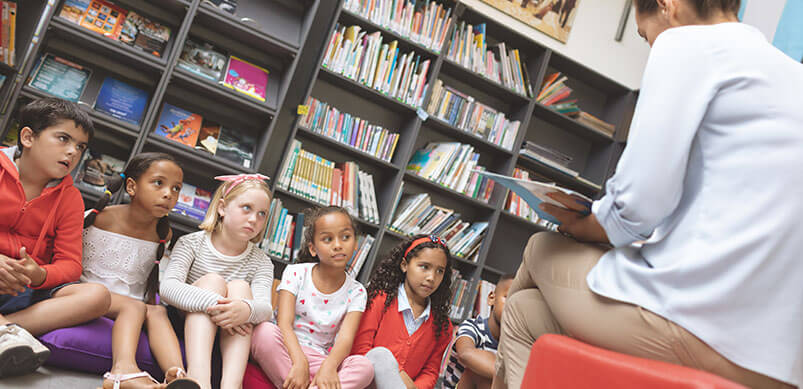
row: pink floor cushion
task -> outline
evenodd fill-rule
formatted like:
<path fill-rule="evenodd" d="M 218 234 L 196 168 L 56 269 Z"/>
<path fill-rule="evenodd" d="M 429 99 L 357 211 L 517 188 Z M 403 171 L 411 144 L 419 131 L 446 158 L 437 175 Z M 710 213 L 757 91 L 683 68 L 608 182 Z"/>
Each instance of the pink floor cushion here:
<path fill-rule="evenodd" d="M 266 375 L 254 361 L 248 363 L 243 381 L 243 389 L 276 389 L 276 387 L 271 383 Z"/>

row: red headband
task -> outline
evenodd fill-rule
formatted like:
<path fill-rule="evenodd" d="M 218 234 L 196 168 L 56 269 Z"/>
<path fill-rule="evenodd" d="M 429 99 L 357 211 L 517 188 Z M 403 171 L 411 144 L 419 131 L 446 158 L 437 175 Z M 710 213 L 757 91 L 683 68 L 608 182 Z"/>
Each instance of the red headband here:
<path fill-rule="evenodd" d="M 445 242 L 439 237 L 432 235 L 424 237 L 414 240 L 406 250 L 404 254 L 404 258 L 406 259 L 408 255 L 413 249 L 419 245 L 424 243 L 429 242 L 435 243 L 444 247 L 446 247 Z"/>

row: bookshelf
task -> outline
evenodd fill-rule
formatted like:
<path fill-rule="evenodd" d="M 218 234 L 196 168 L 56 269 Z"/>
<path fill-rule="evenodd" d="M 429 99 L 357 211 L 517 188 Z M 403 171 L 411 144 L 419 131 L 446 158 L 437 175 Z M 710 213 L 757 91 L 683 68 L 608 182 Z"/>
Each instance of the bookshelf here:
<path fill-rule="evenodd" d="M 479 156 L 478 164 L 491 172 L 510 175 L 518 168 L 591 196 L 598 196 L 606 179 L 610 177 L 623 150 L 637 93 L 543 46 L 456 0 L 435 0 L 451 10 L 449 28 L 441 46 L 435 47 L 342 7 L 345 1 L 297 0 L 239 0 L 236 15 L 228 14 L 201 0 L 117 0 L 117 4 L 157 20 L 172 29 L 171 38 L 161 58 L 134 49 L 62 20 L 58 15 L 63 1 L 28 0 L 20 13 L 20 29 L 28 36 L 41 32 L 18 69 L 0 69 L 0 73 L 18 71 L 19 77 L 0 91 L 8 102 L 0 119 L 3 135 L 9 126 L 11 116 L 21 104 L 45 94 L 23 82 L 31 73 L 34 61 L 45 52 L 68 57 L 94 70 L 80 101 L 96 123 L 97 135 L 90 146 L 125 161 L 140 151 L 165 151 L 179 158 L 185 170 L 185 182 L 209 190 L 216 188 L 213 175 L 258 172 L 271 176 L 274 194 L 293 214 L 318 203 L 276 185 L 284 158 L 291 152 L 295 140 L 301 141 L 303 149 L 337 163 L 353 161 L 373 177 L 379 220 L 378 224 L 357 217 L 360 232 L 376 238 L 357 279 L 367 282 L 375 265 L 406 236 L 387 228 L 396 218 L 398 194 L 429 193 L 432 203 L 456 211 L 465 222 L 489 223 L 475 262 L 459 257 L 454 266 L 469 283 L 460 320 L 470 315 L 479 280 L 496 282 L 501 275 L 516 271 L 529 236 L 546 228 L 505 210 L 506 190 L 497 184 L 486 203 L 419 176 L 405 169 L 415 153 L 431 142 L 457 142 L 471 146 Z M 337 25 L 357 25 L 368 34 L 379 31 L 384 43 L 397 40 L 400 54 L 412 52 L 429 61 L 421 107 L 410 104 L 321 65 Z M 508 49 L 517 49 L 532 92 L 537 94 L 545 77 L 556 70 L 566 74 L 580 108 L 616 126 L 612 136 L 543 106 L 530 93 L 520 93 L 449 58 L 448 49 L 453 31 L 461 24 L 485 24 L 487 47 L 503 42 Z M 153 134 L 164 103 L 175 105 L 247 133 L 257 140 L 252 162 L 247 167 Z M 227 52 L 270 70 L 265 103 L 241 94 L 176 66 L 186 40 L 209 42 Z M 365 151 L 302 126 L 297 108 L 311 97 L 400 135 L 391 159 L 387 161 Z M 437 80 L 520 123 L 510 150 L 425 112 Z M 101 83 L 109 75 L 148 91 L 148 105 L 138 126 L 92 110 Z M 522 143 L 527 141 L 554 148 L 572 157 L 571 167 L 583 180 L 519 154 Z M 173 212 L 170 217 L 177 236 L 196 230 L 197 221 Z M 277 276 L 288 261 L 273 257 Z M 83 190 L 88 205 L 98 196 Z"/>

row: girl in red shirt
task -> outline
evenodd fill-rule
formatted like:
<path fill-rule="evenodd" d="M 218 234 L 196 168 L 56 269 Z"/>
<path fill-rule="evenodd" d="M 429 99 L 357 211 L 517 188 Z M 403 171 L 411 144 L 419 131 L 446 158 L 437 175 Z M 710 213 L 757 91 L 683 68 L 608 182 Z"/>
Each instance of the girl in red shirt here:
<path fill-rule="evenodd" d="M 439 367 L 443 354 L 451 339 L 452 327 L 449 318 L 451 295 L 451 256 L 448 248 L 442 240 L 435 236 L 419 235 L 403 242 L 392 250 L 389 256 L 375 269 L 368 288 L 368 301 L 352 349 L 352 354 L 365 354 L 374 365 L 375 373 L 374 383 L 377 389 L 406 387 L 407 388 L 430 389 L 434 387 L 439 374 Z"/>

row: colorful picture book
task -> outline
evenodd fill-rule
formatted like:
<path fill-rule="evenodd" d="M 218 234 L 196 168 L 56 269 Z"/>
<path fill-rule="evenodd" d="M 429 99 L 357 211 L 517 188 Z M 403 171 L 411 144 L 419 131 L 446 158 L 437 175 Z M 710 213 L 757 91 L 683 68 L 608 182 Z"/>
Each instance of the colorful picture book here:
<path fill-rule="evenodd" d="M 119 38 L 127 11 L 109 2 L 102 0 L 91 0 L 89 6 L 79 24 L 83 27 L 115 40 Z"/>
<path fill-rule="evenodd" d="M 78 101 L 83 93 L 92 72 L 91 70 L 66 59 L 50 54 L 44 54 L 33 72 L 29 85 L 34 88 L 63 99 L 74 102 Z"/>
<path fill-rule="evenodd" d="M 237 131 L 223 126 L 220 131 L 215 155 L 233 162 L 246 168 L 251 168 L 253 165 L 254 152 L 256 145 L 256 139 L 252 136 L 241 131 Z"/>
<path fill-rule="evenodd" d="M 133 11 L 126 15 L 119 39 L 122 42 L 134 47 L 137 47 L 148 53 L 161 57 L 170 38 L 172 30 L 168 27 L 152 21 Z"/>
<path fill-rule="evenodd" d="M 201 221 L 204 219 L 211 200 L 211 193 L 205 190 L 189 184 L 183 183 L 178 200 L 172 211 L 196 220 Z"/>
<path fill-rule="evenodd" d="M 197 149 L 206 151 L 212 154 L 215 154 L 217 149 L 218 141 L 221 131 L 221 126 L 216 123 L 208 121 L 204 121 L 200 133 L 198 140 L 198 143 L 195 148 Z"/>
<path fill-rule="evenodd" d="M 266 101 L 266 91 L 269 71 L 260 67 L 243 60 L 235 56 L 230 56 L 223 83 L 224 85 L 261 101 Z"/>
<path fill-rule="evenodd" d="M 99 92 L 95 105 L 95 109 L 132 124 L 139 125 L 148 104 L 148 94 L 147 92 L 110 77 L 107 77 L 104 81 Z"/>
<path fill-rule="evenodd" d="M 76 24 L 80 24 L 83 18 L 87 13 L 91 0 L 65 0 L 64 4 L 59 15 L 61 17 Z"/>
<path fill-rule="evenodd" d="M 178 62 L 178 66 L 215 82 L 219 81 L 224 71 L 227 61 L 227 57 L 210 44 L 206 43 L 199 43 L 192 40 L 188 39 L 183 48 Z"/>
<path fill-rule="evenodd" d="M 195 147 L 196 143 L 198 139 L 203 119 L 201 115 L 190 112 L 167 103 L 165 103 L 160 117 L 155 130 L 156 135 L 161 136 L 190 147 Z"/>

